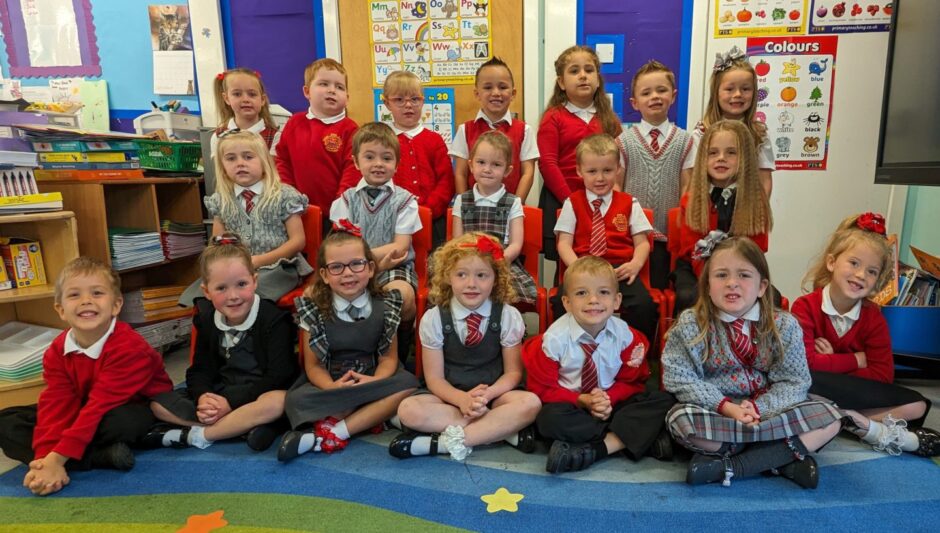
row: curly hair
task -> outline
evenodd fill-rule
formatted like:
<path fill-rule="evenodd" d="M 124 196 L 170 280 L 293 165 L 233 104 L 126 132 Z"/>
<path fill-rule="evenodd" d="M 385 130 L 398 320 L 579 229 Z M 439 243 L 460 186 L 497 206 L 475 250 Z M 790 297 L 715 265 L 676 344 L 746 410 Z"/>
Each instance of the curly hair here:
<path fill-rule="evenodd" d="M 753 67 L 746 58 L 733 60 L 730 67 L 718 72 L 713 73 L 710 80 L 709 99 L 702 121 L 704 127 L 707 128 L 723 118 L 718 96 L 722 78 L 728 73 L 733 71 L 742 70 L 750 74 L 755 95 L 754 99 L 742 118 L 742 122 L 748 127 L 758 146 L 767 139 L 767 130 L 766 125 L 755 118 L 756 110 L 756 93 L 758 86 L 757 74 Z"/>
<path fill-rule="evenodd" d="M 492 240 L 496 247 L 501 247 L 501 243 L 490 235 L 479 232 L 469 232 L 449 241 L 435 251 L 433 257 L 434 272 L 430 281 L 430 289 L 428 299 L 433 305 L 443 305 L 448 303 L 453 296 L 453 291 L 450 281 L 450 277 L 459 261 L 473 257 L 479 257 L 493 269 L 495 277 L 492 291 L 488 299 L 498 303 L 511 303 L 516 297 L 515 291 L 512 286 L 509 265 L 504 259 L 498 260 L 488 253 L 481 252 L 476 245 L 478 239 L 482 237 Z"/>
<path fill-rule="evenodd" d="M 237 74 L 251 77 L 255 79 L 259 85 L 259 89 L 264 101 L 259 112 L 259 116 L 264 122 L 266 128 L 277 129 L 278 127 L 270 111 L 268 97 L 263 83 L 258 72 L 254 70 L 241 67 L 237 67 L 225 71 L 215 78 L 214 83 L 214 91 L 216 106 L 219 113 L 219 125 L 225 127 L 234 116 L 234 110 L 225 102 L 224 95 L 227 90 L 227 86 L 226 82 L 230 76 Z"/>
<path fill-rule="evenodd" d="M 324 320 L 329 320 L 335 315 L 333 304 L 333 296 L 331 288 L 325 279 L 330 275 L 326 269 L 326 251 L 331 246 L 335 246 L 351 242 L 357 242 L 361 244 L 363 251 L 363 256 L 375 269 L 375 258 L 367 242 L 360 237 L 351 234 L 344 231 L 332 231 L 323 241 L 318 249 L 317 260 L 319 267 L 317 274 L 312 277 L 312 282 L 305 288 L 303 296 L 313 301 Z M 385 293 L 377 284 L 374 273 L 368 282 L 366 291 L 372 296 L 379 297 Z"/>
<path fill-rule="evenodd" d="M 241 209 L 234 191 L 234 183 L 231 177 L 227 175 L 224 166 L 225 150 L 231 145 L 237 143 L 244 143 L 260 159 L 262 167 L 262 175 L 261 180 L 264 185 L 264 194 L 260 195 L 260 200 L 254 205 L 255 209 L 266 211 L 270 209 L 276 209 L 280 201 L 282 186 L 273 158 L 263 138 L 257 133 L 243 130 L 226 134 L 220 137 L 216 152 L 215 162 L 216 176 L 216 189 L 220 194 L 220 211 L 222 220 L 229 220 L 237 216 L 237 212 Z"/>
<path fill-rule="evenodd" d="M 707 233 L 710 229 L 710 213 L 711 209 L 710 182 L 707 165 L 709 148 L 712 138 L 719 132 L 730 132 L 735 136 L 738 152 L 738 169 L 733 179 L 737 185 L 737 192 L 730 231 L 732 235 L 751 236 L 769 232 L 773 225 L 771 209 L 766 193 L 760 183 L 758 169 L 756 145 L 748 129 L 740 121 L 730 120 L 719 120 L 706 130 L 697 153 L 689 188 L 688 206 L 685 223 L 693 230 L 699 233 Z"/>
<path fill-rule="evenodd" d="M 554 62 L 556 77 L 552 95 L 546 107 L 545 111 L 566 105 L 567 97 L 565 92 L 558 83 L 563 77 L 570 57 L 575 53 L 582 52 L 589 55 L 595 67 L 598 79 L 598 87 L 595 92 L 593 101 L 596 111 L 596 115 L 602 126 L 604 132 L 613 137 L 617 137 L 622 131 L 621 123 L 606 95 L 603 77 L 600 72 L 601 68 L 600 61 L 594 49 L 586 46 L 574 45 L 563 51 Z"/>
<path fill-rule="evenodd" d="M 858 224 L 859 214 L 855 214 L 844 219 L 831 236 L 824 251 L 814 262 L 802 281 L 802 289 L 807 293 L 831 283 L 832 274 L 826 266 L 830 258 L 834 260 L 844 253 L 859 245 L 867 245 L 880 256 L 880 271 L 870 296 L 879 293 L 890 280 L 893 274 L 892 262 L 893 253 L 885 236 L 861 228 Z"/>

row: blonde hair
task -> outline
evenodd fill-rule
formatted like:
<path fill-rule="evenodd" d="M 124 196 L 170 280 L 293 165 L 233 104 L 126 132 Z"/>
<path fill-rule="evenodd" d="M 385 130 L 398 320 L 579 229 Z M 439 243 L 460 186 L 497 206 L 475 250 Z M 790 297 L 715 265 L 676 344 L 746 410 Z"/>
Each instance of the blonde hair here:
<path fill-rule="evenodd" d="M 589 135 L 581 140 L 576 149 L 576 162 L 579 167 L 582 163 L 583 154 L 590 154 L 603 157 L 612 155 L 616 157 L 619 167 L 619 151 L 615 140 L 609 135 L 605 133 Z"/>
<path fill-rule="evenodd" d="M 767 196 L 759 180 L 756 145 L 748 129 L 740 121 L 730 120 L 719 120 L 705 131 L 698 150 L 689 189 L 688 208 L 685 223 L 697 233 L 707 233 L 710 229 L 710 218 L 711 202 L 707 160 L 711 140 L 719 132 L 731 132 L 735 138 L 738 151 L 738 168 L 735 177 L 737 192 L 730 230 L 731 234 L 741 236 L 752 236 L 769 232 L 772 228 L 773 223 L 771 210 Z"/>
<path fill-rule="evenodd" d="M 512 155 L 513 148 L 511 140 L 502 132 L 498 130 L 491 130 L 481 134 L 474 143 L 469 155 L 472 160 L 477 151 L 479 146 L 484 143 L 488 144 L 492 147 L 504 157 L 507 167 L 513 163 L 513 159 Z"/>
<path fill-rule="evenodd" d="M 344 231 L 332 231 L 323 241 L 318 249 L 317 262 L 319 269 L 305 289 L 303 295 L 314 303 L 324 319 L 330 319 L 335 315 L 333 305 L 333 296 L 332 289 L 323 279 L 323 275 L 326 271 L 326 251 L 328 247 L 353 242 L 357 242 L 361 244 L 363 251 L 363 256 L 375 269 L 375 257 L 368 244 L 364 239 Z M 373 276 L 369 279 L 366 290 L 372 297 L 378 297 L 384 294 L 384 290 L 377 285 L 373 270 Z"/>
<path fill-rule="evenodd" d="M 760 317 L 756 324 L 756 330 L 752 332 L 752 337 L 758 341 L 760 353 L 773 353 L 772 347 L 781 343 L 780 335 L 774 320 L 775 309 L 773 303 L 769 267 L 763 252 L 751 239 L 744 237 L 730 237 L 717 245 L 705 263 L 698 282 L 698 299 L 692 308 L 700 333 L 693 342 L 697 343 L 704 341 L 708 344 L 712 333 L 721 325 L 718 308 L 710 298 L 710 269 L 714 258 L 720 253 L 733 253 L 754 267 L 759 276 L 758 283 L 764 280 L 768 282 L 763 294 L 758 300 L 761 307 Z M 710 355 L 706 349 L 704 356 L 706 359 Z"/>
<path fill-rule="evenodd" d="M 250 273 L 254 274 L 256 270 L 252 262 L 251 252 L 241 238 L 241 237 L 233 233 L 224 233 L 216 237 L 210 238 L 208 244 L 199 257 L 199 269 L 203 284 L 208 286 L 209 270 L 210 266 L 217 261 L 224 259 L 237 259 L 241 261 Z M 220 241 L 216 243 L 216 238 Z"/>
<path fill-rule="evenodd" d="M 830 237 L 824 251 L 816 260 L 803 279 L 803 290 L 807 292 L 823 287 L 831 282 L 832 274 L 827 267 L 827 261 L 829 257 L 836 258 L 858 245 L 865 244 L 872 248 L 880 257 L 880 271 L 872 292 L 869 297 L 880 292 L 890 280 L 893 274 L 892 262 L 893 254 L 887 240 L 883 235 L 863 229 L 858 225 L 859 213 L 845 218 Z"/>
<path fill-rule="evenodd" d="M 608 277 L 612 287 L 616 290 L 619 284 L 616 273 L 612 265 L 607 261 L 600 257 L 590 255 L 586 255 L 578 258 L 566 269 L 565 274 L 566 279 L 570 279 L 572 276 L 583 275 L 598 277 Z M 562 280 L 562 285 L 560 291 L 562 295 L 571 297 L 567 292 L 569 284 Z"/>
<path fill-rule="evenodd" d="M 330 70 L 334 70 L 342 74 L 347 85 L 348 85 L 348 76 L 346 70 L 342 64 L 335 60 L 330 58 L 322 58 L 311 63 L 304 69 L 304 84 L 307 88 L 315 77 L 318 71 L 323 69 Z"/>
<path fill-rule="evenodd" d="M 253 153 L 260 159 L 262 166 L 262 181 L 264 185 L 264 192 L 259 201 L 253 208 L 263 210 L 276 209 L 280 201 L 282 186 L 273 159 L 263 138 L 256 133 L 248 131 L 237 131 L 220 136 L 215 159 L 216 177 L 216 188 L 220 195 L 221 202 L 220 213 L 223 220 L 233 218 L 239 207 L 234 191 L 234 181 L 226 174 L 223 163 L 225 148 L 232 144 L 240 142 L 246 144 Z"/>
<path fill-rule="evenodd" d="M 758 86 L 757 74 L 750 62 L 745 58 L 732 60 L 729 67 L 717 72 L 713 72 L 710 80 L 709 99 L 702 121 L 703 126 L 707 128 L 723 118 L 722 112 L 720 108 L 718 95 L 721 81 L 725 74 L 737 70 L 742 70 L 750 74 L 754 93 L 750 107 L 745 111 L 742 121 L 749 129 L 757 145 L 763 144 L 767 137 L 767 130 L 766 125 L 755 119 L 756 109 L 756 102 Z"/>
<path fill-rule="evenodd" d="M 386 79 L 383 86 L 383 98 L 387 98 L 391 95 L 411 94 L 412 93 L 422 95 L 422 85 L 420 79 L 416 74 L 406 71 L 394 71 Z"/>
<path fill-rule="evenodd" d="M 435 251 L 433 257 L 434 272 L 430 281 L 430 289 L 428 300 L 435 305 L 446 305 L 453 297 L 453 291 L 450 281 L 450 277 L 458 262 L 464 259 L 472 257 L 479 257 L 493 269 L 495 277 L 492 291 L 489 299 L 497 303 L 511 303 L 517 297 L 511 283 L 511 276 L 508 263 L 503 259 L 497 260 L 489 253 L 482 252 L 475 246 L 480 237 L 491 240 L 495 246 L 501 248 L 501 243 L 490 235 L 479 232 L 469 232 L 447 242 Z"/>
<path fill-rule="evenodd" d="M 662 63 L 656 60 L 650 60 L 639 68 L 635 73 L 631 82 L 631 92 L 635 93 L 638 80 L 643 76 L 649 74 L 657 73 L 661 72 L 666 74 L 667 79 L 670 84 L 672 89 L 676 88 L 675 74 L 671 69 Z"/>
<path fill-rule="evenodd" d="M 224 95 L 227 90 L 226 81 L 231 75 L 236 74 L 246 75 L 255 79 L 259 85 L 260 91 L 264 101 L 259 112 L 259 116 L 264 122 L 266 128 L 277 129 L 277 125 L 272 116 L 269 107 L 269 103 L 265 87 L 258 72 L 247 68 L 238 67 L 224 71 L 214 79 L 214 90 L 216 103 L 216 107 L 220 114 L 220 121 L 219 126 L 225 127 L 231 119 L 235 117 L 234 110 L 225 102 Z"/>
<path fill-rule="evenodd" d="M 397 137 L 391 127 L 384 123 L 378 122 L 372 122 L 361 125 L 352 138 L 352 153 L 354 157 L 358 158 L 360 148 L 364 143 L 376 142 L 394 152 L 396 161 L 400 161 L 400 144 Z"/>
<path fill-rule="evenodd" d="M 598 56 L 591 47 L 576 45 L 568 48 L 562 52 L 554 62 L 556 76 L 552 96 L 546 107 L 546 111 L 555 108 L 564 106 L 567 101 L 567 95 L 557 83 L 563 76 L 570 57 L 575 53 L 583 52 L 589 55 L 595 67 L 598 79 L 598 87 L 594 95 L 593 101 L 596 111 L 596 115 L 602 126 L 603 131 L 612 137 L 616 137 L 622 132 L 622 128 L 619 117 L 614 112 L 611 104 L 606 95 L 604 84 L 604 79 L 600 72 L 601 66 Z"/>
<path fill-rule="evenodd" d="M 117 298 L 122 298 L 121 287 L 121 280 L 118 274 L 114 269 L 97 259 L 86 256 L 80 256 L 67 263 L 60 273 L 56 280 L 54 288 L 54 303 L 61 304 L 65 283 L 70 279 L 79 276 L 85 276 L 100 275 L 106 280 L 109 287 Z"/>

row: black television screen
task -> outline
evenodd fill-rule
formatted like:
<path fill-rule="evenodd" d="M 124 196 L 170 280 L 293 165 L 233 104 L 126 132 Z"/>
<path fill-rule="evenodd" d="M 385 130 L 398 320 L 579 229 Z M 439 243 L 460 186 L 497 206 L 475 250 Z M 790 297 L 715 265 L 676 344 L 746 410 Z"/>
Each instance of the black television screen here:
<path fill-rule="evenodd" d="M 894 0 L 889 43 L 876 175 L 875 183 L 901 184 L 940 185 L 940 67 L 940 30 L 940 0 Z"/>

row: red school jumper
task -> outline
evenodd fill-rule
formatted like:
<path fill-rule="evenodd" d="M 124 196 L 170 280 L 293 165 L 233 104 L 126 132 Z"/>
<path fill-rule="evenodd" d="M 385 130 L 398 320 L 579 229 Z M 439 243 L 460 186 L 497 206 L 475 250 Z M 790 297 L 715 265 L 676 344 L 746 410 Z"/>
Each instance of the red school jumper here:
<path fill-rule="evenodd" d="M 562 203 L 573 191 L 584 189 L 583 179 L 578 176 L 576 168 L 576 147 L 584 138 L 593 134 L 603 133 L 603 128 L 596 114 L 588 124 L 561 105 L 547 110 L 543 115 L 537 134 L 537 143 L 540 154 L 538 166 L 546 187 Z"/>
<path fill-rule="evenodd" d="M 512 170 L 509 175 L 504 178 L 503 184 L 508 192 L 515 194 L 521 177 L 521 148 L 525 135 L 526 124 L 522 120 L 513 119 L 511 126 L 505 121 L 498 122 L 495 129 L 505 134 L 510 140 L 512 144 Z M 464 128 L 468 149 L 472 149 L 480 135 L 494 129 L 490 127 L 485 118 L 481 117 L 464 123 Z M 471 190 L 475 182 L 473 174 L 468 172 L 468 186 Z"/>
<path fill-rule="evenodd" d="M 604 217 L 607 247 L 607 253 L 602 257 L 615 267 L 632 260 L 634 253 L 634 245 L 629 222 L 634 198 L 628 193 L 613 191 L 610 205 Z M 592 220 L 593 208 L 588 202 L 586 193 L 584 189 L 573 192 L 569 198 L 576 217 L 576 225 L 573 237 L 573 250 L 579 258 L 589 254 L 592 229 Z"/>
<path fill-rule="evenodd" d="M 413 138 L 409 138 L 404 132 L 398 135 L 401 156 L 396 173 L 393 179 L 394 184 L 403 188 L 417 197 L 419 205 L 429 207 L 432 212 L 432 218 L 436 219 L 446 215 L 446 211 L 455 193 L 454 173 L 452 163 L 445 144 L 440 134 L 426 128 Z"/>
<path fill-rule="evenodd" d="M 688 193 L 684 193 L 680 199 L 679 228 L 679 251 L 677 257 L 689 262 L 692 266 L 696 276 L 700 275 L 704 265 L 704 261 L 693 261 L 691 257 L 693 250 L 694 252 L 696 242 L 704 237 L 707 233 L 698 233 L 686 224 L 687 217 Z M 748 236 L 762 251 L 766 253 L 768 249 L 769 241 L 767 233 L 761 233 L 756 235 Z M 710 206 L 709 219 L 709 231 L 717 229 L 718 223 L 717 208 L 709 201 Z"/>

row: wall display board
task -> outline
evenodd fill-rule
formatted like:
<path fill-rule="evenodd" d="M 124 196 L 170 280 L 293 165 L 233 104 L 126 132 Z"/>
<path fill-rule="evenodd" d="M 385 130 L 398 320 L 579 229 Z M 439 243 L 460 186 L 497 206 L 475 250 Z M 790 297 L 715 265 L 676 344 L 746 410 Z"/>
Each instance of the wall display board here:
<path fill-rule="evenodd" d="M 852 1 L 832 0 L 813 0 L 813 5 L 810 11 L 811 19 L 809 33 L 813 34 L 824 33 L 838 33 L 888 31 L 890 26 L 893 2 L 872 3 L 863 1 L 860 3 Z"/>
<path fill-rule="evenodd" d="M 774 151 L 777 170 L 825 170 L 827 165 L 838 36 L 811 36 L 806 37 L 752 38 L 747 39 L 747 54 L 758 76 L 756 119 L 765 122 Z"/>
<path fill-rule="evenodd" d="M 427 85 L 473 84 L 476 69 L 492 56 L 490 2 L 461 0 L 384 0 L 363 0 L 368 6 L 370 27 L 371 59 L 374 87 L 382 86 L 388 74 L 397 70 L 406 70 L 414 73 Z"/>
<path fill-rule="evenodd" d="M 424 88 L 424 105 L 422 111 L 422 122 L 425 127 L 439 133 L 448 145 L 452 142 L 455 131 L 454 88 Z M 373 99 L 375 111 L 374 120 L 392 125 L 392 114 L 382 100 L 382 89 L 373 89 Z"/>
<path fill-rule="evenodd" d="M 714 11 L 714 37 L 718 38 L 763 36 L 802 35 L 806 33 L 808 18 L 809 0 L 715 0 L 716 7 Z"/>

